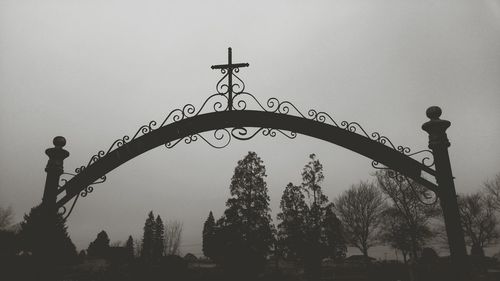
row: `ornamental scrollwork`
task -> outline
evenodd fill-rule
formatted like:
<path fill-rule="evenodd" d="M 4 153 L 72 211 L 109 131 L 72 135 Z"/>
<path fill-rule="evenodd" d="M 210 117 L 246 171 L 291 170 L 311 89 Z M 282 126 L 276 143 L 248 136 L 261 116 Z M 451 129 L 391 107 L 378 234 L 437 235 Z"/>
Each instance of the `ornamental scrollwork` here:
<path fill-rule="evenodd" d="M 85 197 L 94 190 L 93 185 L 102 183 L 106 181 L 106 174 L 92 183 L 91 185 L 87 186 L 74 197 L 73 201 L 69 210 L 65 206 L 61 206 L 58 211 L 59 214 L 63 216 L 63 220 L 67 219 L 73 210 L 79 197 Z M 70 178 L 76 176 L 76 174 L 70 173 L 62 173 L 59 182 L 59 190 L 63 189 L 65 184 L 68 182 Z M 75 169 L 77 174 L 83 172 L 87 166 L 82 166 Z M 102 153 L 100 154 L 98 153 L 97 155 L 102 155 Z M 94 159 L 95 154 L 91 160 Z M 96 161 L 95 159 L 92 163 Z"/>
<path fill-rule="evenodd" d="M 385 145 L 411 158 L 420 157 L 419 162 L 429 168 L 434 166 L 433 157 L 431 150 L 422 150 L 414 152 L 407 146 L 396 145 L 387 137 L 377 132 L 368 133 L 358 122 L 337 121 L 328 113 L 311 109 L 305 114 L 289 100 L 281 101 L 277 98 L 273 97 L 262 103 L 253 95 L 247 92 L 235 92 L 232 110 L 258 110 L 266 112 L 295 116 L 334 126 L 362 136 Z M 177 122 L 209 112 L 219 112 L 228 110 L 228 98 L 223 90 L 209 96 L 198 109 L 192 104 L 187 104 L 170 112 L 161 123 L 152 120 L 138 129 L 131 139 L 127 134 L 119 139 L 115 140 L 107 150 L 101 150 L 91 157 L 87 165 L 76 168 L 75 173 L 77 174 L 114 150 L 125 145 L 130 141 L 173 123 Z M 214 148 L 224 148 L 228 146 L 233 138 L 239 140 L 248 140 L 258 135 L 274 137 L 279 134 L 293 140 L 298 133 L 272 128 L 240 128 L 219 129 L 211 132 L 194 134 L 165 144 L 165 148 L 172 148 L 181 142 L 188 144 L 201 140 Z M 372 161 L 372 167 L 379 169 L 389 169 L 377 161 Z M 89 186 L 81 192 L 82 198 L 93 191 L 93 187 Z M 105 176 L 95 183 L 100 183 L 106 180 Z M 240 86 L 244 89 L 244 83 Z M 226 88 L 220 85 L 216 87 Z"/>
<path fill-rule="evenodd" d="M 433 205 L 437 203 L 439 198 L 435 192 L 426 188 L 422 188 L 422 186 L 406 176 L 398 172 L 388 168 L 381 168 L 385 170 L 384 173 L 390 178 L 399 183 L 399 188 L 402 189 L 401 192 L 405 192 L 409 191 L 415 195 L 419 202 L 425 205 Z"/>
<path fill-rule="evenodd" d="M 190 135 L 185 137 L 165 144 L 166 148 L 170 149 L 172 148 L 181 142 L 188 144 L 198 141 L 200 139 L 202 140 L 210 146 L 219 149 L 224 148 L 228 146 L 233 138 L 240 140 L 249 140 L 256 136 L 260 134 L 264 136 L 276 137 L 278 133 L 290 139 L 295 139 L 298 134 L 294 132 L 290 132 L 278 129 L 268 128 L 252 128 L 239 127 L 235 128 L 231 128 L 230 130 L 225 128 L 216 130 L 206 133 L 201 133 Z"/>
<path fill-rule="evenodd" d="M 239 76 L 240 67 L 245 67 L 249 64 L 231 64 L 231 50 L 229 50 L 229 63 L 225 65 L 212 66 L 213 69 L 220 69 L 222 76 L 215 85 L 215 92 L 206 99 L 198 108 L 192 104 L 188 104 L 170 111 L 161 122 L 153 120 L 140 127 L 131 138 L 127 135 L 114 141 L 107 150 L 101 150 L 91 157 L 87 164 L 75 169 L 75 174 L 68 174 L 73 176 L 82 172 L 87 168 L 122 146 L 126 146 L 130 142 L 168 125 L 206 113 L 215 112 L 253 110 L 294 116 L 337 127 L 352 133 L 357 134 L 384 145 L 418 161 L 426 167 L 430 168 L 434 166 L 433 153 L 429 150 L 422 150 L 414 152 L 407 146 L 396 145 L 387 137 L 377 132 L 368 133 L 358 122 L 337 120 L 327 113 L 313 109 L 308 110 L 305 114 L 291 102 L 272 97 L 262 104 L 253 94 L 245 91 L 246 87 L 244 82 Z M 271 137 L 282 136 L 291 139 L 295 139 L 298 133 L 274 128 L 255 128 L 236 127 L 232 128 L 223 128 L 208 132 L 193 134 L 164 144 L 166 148 L 172 148 L 181 142 L 188 144 L 202 140 L 210 146 L 219 149 L 227 147 L 232 139 L 243 140 L 249 140 L 259 135 Z M 377 161 L 372 161 L 372 167 L 385 170 L 394 178 L 401 181 L 410 181 L 407 177 L 391 170 Z M 85 197 L 94 190 L 93 185 L 106 181 L 106 175 L 86 187 L 76 196 L 68 215 L 79 197 Z M 63 178 L 60 185 L 61 191 L 68 180 Z M 62 207 L 62 212 L 66 214 L 66 208 Z"/>

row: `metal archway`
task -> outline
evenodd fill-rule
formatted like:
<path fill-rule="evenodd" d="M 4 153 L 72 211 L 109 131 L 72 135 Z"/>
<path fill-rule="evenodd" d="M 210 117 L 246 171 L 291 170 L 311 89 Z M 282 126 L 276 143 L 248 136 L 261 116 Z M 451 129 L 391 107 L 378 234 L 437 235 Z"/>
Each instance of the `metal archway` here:
<path fill-rule="evenodd" d="M 107 153 L 101 152 L 93 156 L 88 165 L 77 169 L 76 175 L 59 188 L 58 194 L 65 193 L 62 198 L 57 201 L 57 207 L 62 207 L 72 199 L 80 194 L 85 195 L 89 192 L 89 187 L 96 182 L 100 182 L 105 179 L 105 175 L 129 160 L 156 147 L 166 144 L 167 147 L 171 147 L 184 139 L 187 143 L 195 141 L 199 138 L 209 143 L 209 139 L 200 133 L 213 131 L 213 139 L 218 140 L 216 144 L 210 142 L 212 146 L 220 148 L 227 146 L 232 138 L 246 140 L 251 138 L 260 132 L 265 135 L 281 133 L 290 138 L 295 137 L 297 133 L 323 140 L 343 147 L 374 160 L 372 163 L 375 168 L 381 164 L 424 185 L 433 191 L 437 193 L 437 186 L 422 176 L 422 171 L 435 176 L 435 171 L 431 167 L 415 160 L 402 152 L 380 143 L 387 138 L 381 137 L 377 140 L 370 139 L 364 136 L 351 131 L 354 125 L 350 123 L 349 128 L 342 128 L 315 120 L 279 113 L 243 110 L 245 111 L 226 111 L 203 114 L 181 120 L 154 130 L 144 126 L 148 132 L 127 142 L 127 138 L 119 139 Z M 254 128 L 253 132 L 248 128 Z"/>
<path fill-rule="evenodd" d="M 64 137 L 55 137 L 54 142 L 55 147 L 46 150 L 49 160 L 46 168 L 47 176 L 42 204 L 48 210 L 56 211 L 60 209 L 69 216 L 79 197 L 84 197 L 93 190 L 92 185 L 104 182 L 108 173 L 133 158 L 161 145 L 171 148 L 180 142 L 190 143 L 201 139 L 216 148 L 226 147 L 233 138 L 240 140 L 248 140 L 259 134 L 273 137 L 280 133 L 289 138 L 295 138 L 298 133 L 338 145 L 371 159 L 373 167 L 393 171 L 393 175 L 403 180 L 412 179 L 435 193 L 443 210 L 450 249 L 451 260 L 458 273 L 455 277 L 460 279 L 467 275 L 467 267 L 465 243 L 460 223 L 456 195 L 448 152 L 449 143 L 445 131 L 450 125 L 449 121 L 439 119 L 442 111 L 437 107 L 432 107 L 427 110 L 427 116 L 431 119 L 421 127 L 429 133 L 429 149 L 413 152 L 407 146 L 395 146 L 387 137 L 376 132 L 368 134 L 358 122 L 337 121 L 327 113 L 311 109 L 304 114 L 290 102 L 271 98 L 263 105 L 251 94 L 245 91 L 245 83 L 236 75 L 240 68 L 249 64 L 233 64 L 229 48 L 229 64 L 211 67 L 222 71 L 223 76 L 216 85 L 217 92 L 209 97 L 198 109 L 191 103 L 169 113 L 162 123 L 152 121 L 138 129 L 133 137 L 125 136 L 113 142 L 107 151 L 102 150 L 92 156 L 88 164 L 75 169 L 75 174 L 63 173 L 63 160 L 70 155 L 63 147 L 66 143 Z M 65 206 L 71 199 L 74 200 L 68 212 Z M 436 184 L 426 178 L 424 174 L 435 179 Z M 69 179 L 61 178 L 61 175 L 73 176 Z M 421 157 L 417 161 L 414 157 Z"/>

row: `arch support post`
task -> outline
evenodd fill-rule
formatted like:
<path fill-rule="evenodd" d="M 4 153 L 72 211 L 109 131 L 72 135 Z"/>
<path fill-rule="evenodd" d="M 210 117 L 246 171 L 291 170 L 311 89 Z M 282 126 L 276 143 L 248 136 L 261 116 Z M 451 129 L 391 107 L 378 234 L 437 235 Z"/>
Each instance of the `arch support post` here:
<path fill-rule="evenodd" d="M 441 120 L 440 117 L 442 112 L 440 108 L 435 105 L 427 109 L 426 114 L 430 120 L 422 125 L 422 129 L 429 134 L 429 147 L 433 152 L 436 174 L 436 179 L 438 186 L 438 194 L 444 217 L 445 224 L 450 252 L 452 280 L 469 280 L 470 274 L 463 231 L 461 226 L 459 208 L 458 209 L 457 195 L 454 183 L 448 150 L 450 143 L 447 137 L 446 131 L 450 126 L 452 122 L 445 120 Z"/>
<path fill-rule="evenodd" d="M 49 158 L 45 170 L 47 174 L 42 200 L 40 214 L 44 228 L 39 230 L 39 235 L 43 242 L 40 254 L 37 258 L 41 269 L 40 274 L 44 280 L 56 280 L 55 261 L 58 257 L 55 257 L 53 252 L 56 248 L 58 241 L 55 239 L 59 239 L 56 234 L 57 224 L 60 223 L 57 214 L 58 209 L 57 204 L 57 198 L 60 176 L 64 173 L 63 166 L 63 160 L 69 156 L 69 152 L 63 149 L 63 146 L 67 143 L 64 137 L 58 136 L 53 139 L 54 147 L 46 149 L 45 153 Z"/>

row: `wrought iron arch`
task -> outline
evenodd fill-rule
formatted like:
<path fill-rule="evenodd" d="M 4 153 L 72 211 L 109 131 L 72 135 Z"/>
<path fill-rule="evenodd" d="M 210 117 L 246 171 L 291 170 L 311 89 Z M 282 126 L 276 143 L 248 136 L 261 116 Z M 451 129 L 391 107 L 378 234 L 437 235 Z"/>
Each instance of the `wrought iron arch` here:
<path fill-rule="evenodd" d="M 182 142 L 188 144 L 195 141 L 202 140 L 214 148 L 225 148 L 233 139 L 248 140 L 260 134 L 273 137 L 279 134 L 291 139 L 300 134 L 305 135 L 341 146 L 373 160 L 372 167 L 380 169 L 388 169 L 397 172 L 393 175 L 402 178 L 408 177 L 436 192 L 437 186 L 424 177 L 423 173 L 434 176 L 432 152 L 428 150 L 414 152 L 408 147 L 395 145 L 386 137 L 376 132 L 369 134 L 359 123 L 343 121 L 338 123 L 328 113 L 309 110 L 307 115 L 302 114 L 294 105 L 287 101 L 281 102 L 274 98 L 269 99 L 264 108 L 251 94 L 241 92 L 238 97 L 250 97 L 262 110 L 247 110 L 248 100 L 235 99 L 235 104 L 241 105 L 239 109 L 217 111 L 217 108 L 224 108 L 218 101 L 213 104 L 214 112 L 200 113 L 211 99 L 218 98 L 220 94 L 212 95 L 198 111 L 190 104 L 171 112 L 159 126 L 155 120 L 141 127 L 132 137 L 126 136 L 115 141 L 106 151 L 102 150 L 92 156 L 87 165 L 75 169 L 75 174 L 66 174 L 72 176 L 69 180 L 63 177 L 58 191 L 59 199 L 56 206 L 66 213 L 64 205 L 74 198 L 75 202 L 80 196 L 84 197 L 93 190 L 93 185 L 104 182 L 107 173 L 139 155 L 161 145 L 171 148 Z M 409 156 L 423 155 L 419 161 Z"/>
<path fill-rule="evenodd" d="M 328 113 L 312 109 L 304 113 L 290 102 L 271 98 L 263 104 L 251 94 L 245 91 L 245 84 L 237 75 L 239 68 L 249 66 L 245 63 L 233 64 L 229 48 L 228 64 L 212 66 L 213 69 L 220 69 L 223 75 L 216 85 L 216 93 L 208 97 L 199 108 L 189 104 L 170 112 L 162 122 L 151 121 L 147 124 L 140 127 L 132 137 L 126 136 L 113 142 L 107 150 L 102 150 L 92 156 L 87 164 L 75 169 L 75 173 L 63 173 L 63 160 L 70 155 L 63 148 L 66 141 L 61 137 L 55 137 L 54 142 L 55 147 L 46 150 L 49 160 L 46 168 L 47 176 L 42 203 L 50 212 L 60 209 L 67 219 L 73 209 L 79 197 L 84 197 L 93 191 L 93 185 L 106 181 L 106 174 L 137 156 L 161 145 L 171 148 L 182 142 L 187 144 L 200 140 L 204 141 L 214 148 L 225 148 L 233 139 L 248 140 L 259 134 L 273 137 L 279 134 L 292 139 L 301 134 L 335 144 L 371 159 L 373 168 L 387 169 L 392 176 L 399 180 L 406 180 L 411 184 L 410 179 L 428 188 L 434 195 L 422 194 L 423 199 L 439 199 L 443 209 L 452 262 L 459 270 L 454 277 L 461 280 L 467 275 L 467 264 L 464 238 L 460 225 L 456 195 L 448 152 L 449 143 L 445 131 L 450 125 L 449 121 L 439 119 L 442 111 L 437 107 L 428 108 L 427 115 L 431 120 L 425 123 L 422 128 L 429 133 L 429 146 L 432 150 L 422 150 L 414 152 L 408 147 L 394 144 L 389 138 L 377 132 L 369 133 L 357 122 L 341 121 L 336 120 Z M 69 210 L 64 206 L 74 199 Z"/>

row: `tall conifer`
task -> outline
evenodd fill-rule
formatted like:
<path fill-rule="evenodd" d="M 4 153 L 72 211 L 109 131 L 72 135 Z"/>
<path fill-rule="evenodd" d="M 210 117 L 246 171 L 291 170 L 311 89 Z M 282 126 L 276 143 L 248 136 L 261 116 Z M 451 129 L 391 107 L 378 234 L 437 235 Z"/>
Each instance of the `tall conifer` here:
<path fill-rule="evenodd" d="M 227 208 L 224 213 L 223 217 L 217 222 L 217 235 L 218 247 L 221 247 L 219 256 L 227 266 L 233 270 L 242 272 L 246 270 L 246 274 L 255 274 L 260 270 L 262 270 L 265 263 L 265 258 L 269 255 L 274 242 L 274 229 L 271 223 L 268 192 L 267 185 L 264 179 L 267 175 L 263 161 L 259 158 L 255 152 L 249 152 L 243 159 L 238 162 L 231 180 L 230 189 L 231 198 L 228 199 L 226 203 Z"/>
<path fill-rule="evenodd" d="M 145 259 L 150 261 L 153 258 L 154 240 L 156 228 L 156 224 L 153 212 L 151 211 L 150 211 L 146 220 L 145 223 L 143 230 L 144 230 L 143 236 L 142 245 L 141 257 Z"/>
<path fill-rule="evenodd" d="M 128 258 L 133 258 L 134 256 L 134 241 L 132 236 L 130 234 L 126 242 L 125 246 L 127 253 Z"/>
<path fill-rule="evenodd" d="M 160 216 L 158 214 L 155 223 L 155 228 L 153 246 L 153 258 L 157 260 L 158 259 L 163 256 L 165 248 L 165 243 L 164 239 L 165 231 L 163 222 Z"/>
<path fill-rule="evenodd" d="M 341 224 L 339 220 L 333 212 L 333 204 L 329 202 L 327 196 L 322 192 L 321 184 L 324 179 L 323 171 L 323 167 L 317 158 L 315 154 L 310 154 L 310 160 L 304 167 L 302 174 L 303 183 L 301 188 L 290 183 L 285 189 L 280 205 L 282 212 L 278 214 L 279 226 L 279 234 L 280 244 L 288 256 L 295 257 L 303 262 L 307 274 L 311 280 L 315 280 L 320 277 L 321 261 L 324 257 L 339 258 L 344 258 L 346 251 L 346 247 Z M 305 201 L 308 197 L 309 204 Z"/>
<path fill-rule="evenodd" d="M 214 219 L 212 211 L 210 211 L 207 219 L 204 224 L 203 231 L 202 242 L 202 246 L 203 254 L 207 257 L 211 258 L 212 260 L 214 257 L 214 246 L 215 224 L 215 219 Z"/>

